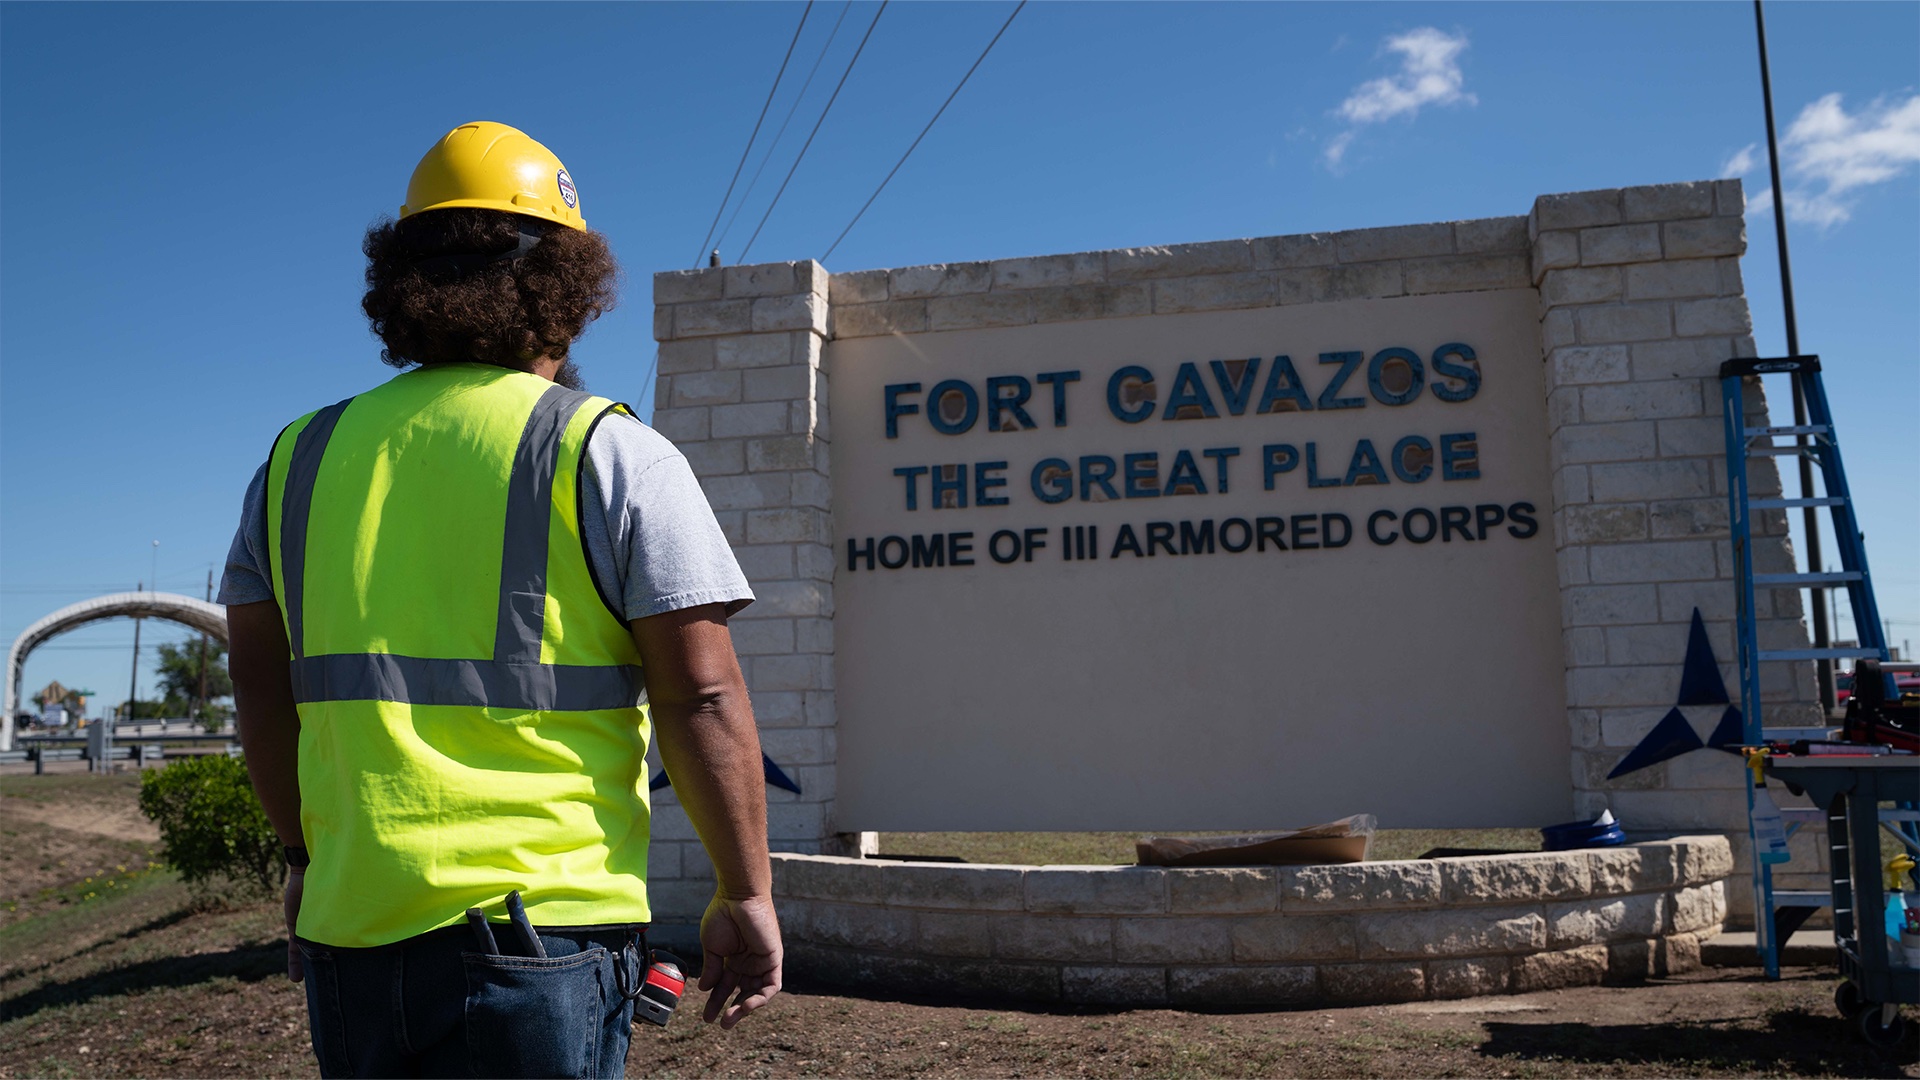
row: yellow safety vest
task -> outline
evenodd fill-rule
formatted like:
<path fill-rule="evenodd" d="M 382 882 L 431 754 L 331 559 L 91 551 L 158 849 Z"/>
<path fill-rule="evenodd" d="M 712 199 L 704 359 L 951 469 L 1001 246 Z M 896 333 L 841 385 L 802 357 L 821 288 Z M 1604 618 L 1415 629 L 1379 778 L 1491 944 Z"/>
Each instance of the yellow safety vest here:
<path fill-rule="evenodd" d="M 527 374 L 473 363 L 426 366 L 294 422 L 277 439 L 268 470 L 267 500 L 272 583 L 287 629 L 298 714 L 302 827 L 311 855 L 297 932 L 309 940 L 344 947 L 380 945 L 458 922 L 470 906 L 500 915 L 505 894 L 517 888 L 535 925 L 587 926 L 645 922 L 650 918 L 645 887 L 650 816 L 644 760 L 650 727 L 637 651 L 625 620 L 604 601 L 581 544 L 579 469 L 591 428 L 619 405 Z"/>

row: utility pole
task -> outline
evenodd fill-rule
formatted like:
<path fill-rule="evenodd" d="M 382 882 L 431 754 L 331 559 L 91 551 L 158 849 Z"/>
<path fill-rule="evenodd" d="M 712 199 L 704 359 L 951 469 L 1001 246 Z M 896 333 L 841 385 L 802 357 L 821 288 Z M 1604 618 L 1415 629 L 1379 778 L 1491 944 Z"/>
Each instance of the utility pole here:
<path fill-rule="evenodd" d="M 127 705 L 127 722 L 135 721 L 137 709 L 137 685 L 142 619 L 136 616 L 131 668 L 129 697 Z M 115 722 L 109 718 L 105 723 L 100 742 L 102 749 L 101 760 L 95 763 L 96 770 L 103 773 L 111 772 L 113 741 Z M 136 592 L 141 591 L 141 584 L 137 583 Z"/>
<path fill-rule="evenodd" d="M 207 699 L 208 683 L 208 654 L 209 644 L 207 632 L 202 632 L 200 642 L 199 688 L 193 711 L 193 719 L 198 721 Z M 211 602 L 213 587 L 213 574 L 211 566 L 208 572 L 206 588 L 206 599 Z"/>
<path fill-rule="evenodd" d="M 1781 182 L 1762 0 L 1754 0 L 1754 5 L 1772 188 L 1778 255 L 1788 355 L 1801 356 L 1793 296 L 1785 213 L 1785 195 Z M 1818 512 L 1812 506 L 1802 508 L 1808 570 L 1822 565 Z M 1832 660 L 1815 660 L 1820 701 L 1824 710 L 1831 713 L 1836 705 Z M 1814 498 L 1811 460 L 1806 451 L 1809 445 L 1806 435 L 1796 436 L 1797 454 L 1801 498 Z M 1831 647 L 1826 607 L 1815 599 L 1811 607 L 1814 649 Z M 1798 379 L 1792 381 L 1792 407 L 1795 426 L 1806 426 L 1806 404 Z"/>

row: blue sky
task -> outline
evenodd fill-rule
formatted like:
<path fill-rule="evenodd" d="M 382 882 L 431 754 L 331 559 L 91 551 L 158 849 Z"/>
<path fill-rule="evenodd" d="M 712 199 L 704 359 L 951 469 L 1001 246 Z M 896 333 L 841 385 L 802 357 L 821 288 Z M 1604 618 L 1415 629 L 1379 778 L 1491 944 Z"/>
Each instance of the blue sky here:
<path fill-rule="evenodd" d="M 160 587 L 197 595 L 228 545 L 245 483 L 285 421 L 387 377 L 357 308 L 365 227 L 398 206 L 415 160 L 448 127 L 482 117 L 518 125 L 557 150 L 578 182 L 587 220 L 610 237 L 628 272 L 622 304 L 575 349 L 592 389 L 649 408 L 650 274 L 693 264 L 802 9 L 800 5 L 12 4 L 0 8 L 0 638 L 60 605 L 147 579 L 156 538 Z M 935 129 L 827 264 L 839 270 L 1524 213 L 1540 193 L 1745 174 L 1750 197 L 1768 188 L 1750 6 L 1743 4 L 1033 4 L 1028 6 Z M 1777 110 L 1788 145 L 1786 181 L 1802 347 L 1823 354 L 1892 638 L 1920 638 L 1915 419 L 1920 400 L 1920 4 L 1773 3 L 1768 9 Z M 819 258 L 1013 9 L 1011 3 L 890 5 L 748 260 Z M 819 71 L 722 247 L 734 262 L 878 6 L 858 0 L 829 44 L 842 3 L 815 5 L 761 147 L 823 49 Z M 125 699 L 130 623 L 79 630 L 38 651 L 26 670 L 27 691 L 54 679 Z M 1770 218 L 1751 212 L 1745 272 L 1762 354 L 1785 351 Z M 184 631 L 150 626 L 143 641 L 180 640 Z"/>

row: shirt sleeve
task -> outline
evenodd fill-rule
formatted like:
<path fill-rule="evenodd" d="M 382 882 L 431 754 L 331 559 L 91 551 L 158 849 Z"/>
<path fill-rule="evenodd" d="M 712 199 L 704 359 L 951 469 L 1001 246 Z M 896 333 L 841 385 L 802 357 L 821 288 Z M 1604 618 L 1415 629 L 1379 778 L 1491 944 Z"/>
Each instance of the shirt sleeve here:
<path fill-rule="evenodd" d="M 241 521 L 230 546 L 217 598 L 217 603 L 232 606 L 274 599 L 267 557 L 267 525 L 265 507 L 265 495 L 267 466 L 264 462 L 253 476 L 244 497 Z"/>
<path fill-rule="evenodd" d="M 589 440 L 583 472 L 582 529 L 590 563 L 604 600 L 629 621 L 704 604 L 722 603 L 729 617 L 753 601 L 753 594 L 685 457 L 667 439 L 624 412 L 614 412 L 599 423 Z"/>

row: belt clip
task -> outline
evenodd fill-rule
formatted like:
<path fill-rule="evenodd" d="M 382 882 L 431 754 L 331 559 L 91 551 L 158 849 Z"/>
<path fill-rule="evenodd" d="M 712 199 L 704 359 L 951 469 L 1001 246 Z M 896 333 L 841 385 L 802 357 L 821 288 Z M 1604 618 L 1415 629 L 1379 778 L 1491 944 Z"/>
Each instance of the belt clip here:
<path fill-rule="evenodd" d="M 686 984 L 680 960 L 670 952 L 648 948 L 644 929 L 631 933 L 626 953 L 632 953 L 637 967 L 644 960 L 644 970 L 637 987 L 629 988 L 626 973 L 628 965 L 624 962 L 616 967 L 616 981 L 623 998 L 633 1003 L 635 1018 L 662 1027 L 666 1027 L 673 1015 Z"/>

